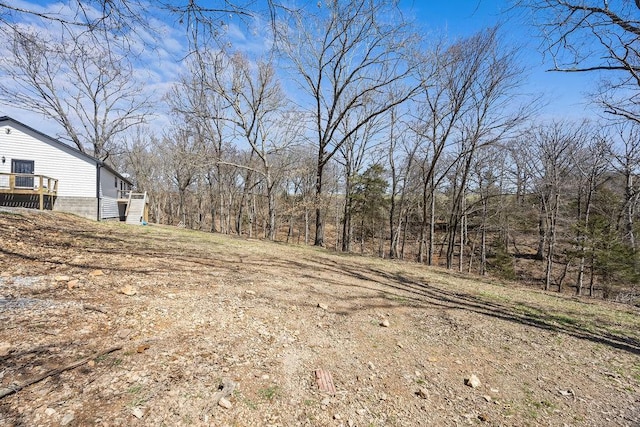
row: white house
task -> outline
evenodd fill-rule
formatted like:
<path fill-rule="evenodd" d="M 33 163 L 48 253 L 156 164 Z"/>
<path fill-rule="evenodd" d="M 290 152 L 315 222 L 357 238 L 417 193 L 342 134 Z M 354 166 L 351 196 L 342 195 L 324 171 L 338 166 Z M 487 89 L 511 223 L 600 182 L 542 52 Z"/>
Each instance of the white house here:
<path fill-rule="evenodd" d="M 30 207 L 63 211 L 96 220 L 115 219 L 124 219 L 127 214 L 127 205 L 130 201 L 131 182 L 105 163 L 10 117 L 0 117 L 0 205 Z"/>

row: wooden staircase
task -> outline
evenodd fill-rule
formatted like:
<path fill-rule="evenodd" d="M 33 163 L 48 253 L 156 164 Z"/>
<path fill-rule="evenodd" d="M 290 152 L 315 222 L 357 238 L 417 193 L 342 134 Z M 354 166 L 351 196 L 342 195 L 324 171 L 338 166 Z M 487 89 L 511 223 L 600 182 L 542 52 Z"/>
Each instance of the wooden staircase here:
<path fill-rule="evenodd" d="M 145 213 L 147 202 L 147 193 L 135 193 L 131 192 L 129 195 L 129 200 L 127 205 L 126 214 L 126 224 L 137 225 L 141 225 L 145 219 Z"/>

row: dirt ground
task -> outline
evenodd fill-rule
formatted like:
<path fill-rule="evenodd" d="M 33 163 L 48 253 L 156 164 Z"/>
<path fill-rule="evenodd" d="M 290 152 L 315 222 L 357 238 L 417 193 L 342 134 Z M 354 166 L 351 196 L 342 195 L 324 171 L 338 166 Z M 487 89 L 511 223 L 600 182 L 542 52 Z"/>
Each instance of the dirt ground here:
<path fill-rule="evenodd" d="M 160 226 L 133 227 L 115 223 L 97 223 L 62 214 L 12 210 L 0 212 L 0 396 L 0 426 L 189 426 L 586 426 L 640 426 L 640 311 L 634 307 L 587 299 L 578 299 L 424 267 L 412 263 L 342 255 L 319 249 L 243 239 Z M 335 385 L 335 393 L 318 389 L 317 370 L 323 370 L 327 387 Z M 473 374 L 480 384 L 466 384 Z"/>

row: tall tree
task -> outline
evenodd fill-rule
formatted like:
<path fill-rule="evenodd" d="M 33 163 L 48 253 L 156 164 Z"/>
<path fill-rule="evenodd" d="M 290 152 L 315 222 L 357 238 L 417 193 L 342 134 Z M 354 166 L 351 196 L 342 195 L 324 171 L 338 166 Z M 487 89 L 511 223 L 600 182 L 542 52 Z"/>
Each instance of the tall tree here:
<path fill-rule="evenodd" d="M 396 2 L 388 1 L 360 0 L 321 2 L 319 13 L 301 16 L 292 24 L 291 30 L 283 40 L 283 47 L 292 63 L 299 83 L 310 98 L 309 114 L 313 123 L 313 140 L 317 148 L 316 193 L 316 222 L 315 245 L 324 246 L 324 224 L 321 200 L 323 193 L 323 173 L 326 166 L 343 144 L 370 121 L 405 101 L 414 93 L 415 89 L 401 84 L 413 73 L 413 68 L 408 59 L 407 51 L 412 37 L 397 8 Z M 344 124 L 351 112 L 365 108 L 369 109 L 346 128 Z"/>
<path fill-rule="evenodd" d="M 268 203 L 268 213 L 267 234 L 271 240 L 275 239 L 276 227 L 276 210 L 275 187 L 278 182 L 274 168 L 275 158 L 293 144 L 295 134 L 291 128 L 287 129 L 287 124 L 293 124 L 299 121 L 296 115 L 292 114 L 287 118 L 284 109 L 286 102 L 284 94 L 276 77 L 273 65 L 267 61 L 258 61 L 254 67 L 244 55 L 237 53 L 230 58 L 220 55 L 214 58 L 208 76 L 208 88 L 223 98 L 229 111 L 226 120 L 232 127 L 232 134 L 237 132 L 243 142 L 248 144 L 255 155 L 260 165 L 255 171 L 263 177 Z"/>

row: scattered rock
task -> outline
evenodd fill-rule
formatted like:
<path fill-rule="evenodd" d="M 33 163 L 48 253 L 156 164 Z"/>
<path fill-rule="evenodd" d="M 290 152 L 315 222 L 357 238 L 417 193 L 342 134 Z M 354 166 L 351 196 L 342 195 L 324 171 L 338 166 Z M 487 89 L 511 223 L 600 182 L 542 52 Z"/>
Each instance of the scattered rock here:
<path fill-rule="evenodd" d="M 389 398 L 388 397 L 387 394 L 383 392 L 383 393 L 380 394 L 380 400 L 385 401 Z"/>
<path fill-rule="evenodd" d="M 487 422 L 489 419 L 488 415 L 483 413 L 482 413 L 478 415 L 478 419 L 483 422 Z"/>
<path fill-rule="evenodd" d="M 566 397 L 573 396 L 574 400 L 576 397 L 574 392 L 572 389 L 569 389 L 565 390 L 559 390 L 559 392 L 562 396 Z"/>
<path fill-rule="evenodd" d="M 404 347 L 402 343 L 399 342 L 395 345 L 401 349 L 405 348 Z"/>
<path fill-rule="evenodd" d="M 255 295 L 256 293 L 255 291 L 251 290 L 246 290 L 245 293 L 249 295 Z"/>
<path fill-rule="evenodd" d="M 133 332 L 131 329 L 121 329 L 116 333 L 116 337 L 120 339 L 125 339 L 129 337 Z"/>
<path fill-rule="evenodd" d="M 384 319 L 380 324 L 380 326 L 385 327 L 390 327 L 390 323 L 388 319 Z"/>
<path fill-rule="evenodd" d="M 4 357 L 6 356 L 11 352 L 12 348 L 11 344 L 7 342 L 0 342 L 0 357 Z"/>
<path fill-rule="evenodd" d="M 340 414 L 334 414 L 333 418 L 336 420 L 341 420 L 341 418 Z"/>
<path fill-rule="evenodd" d="M 478 388 L 481 384 L 481 383 L 478 377 L 474 374 L 472 374 L 469 378 L 465 378 L 464 382 L 465 384 L 466 385 L 473 388 Z"/>
<path fill-rule="evenodd" d="M 78 287 L 79 283 L 79 280 L 75 279 L 67 282 L 67 287 L 70 291 L 71 290 Z"/>
<path fill-rule="evenodd" d="M 75 417 L 74 413 L 67 413 L 62 419 L 60 423 L 61 426 L 66 426 L 73 422 L 75 418 Z"/>
<path fill-rule="evenodd" d="M 375 370 L 376 368 L 377 367 L 373 364 L 374 363 L 369 361 L 367 365 L 368 366 L 370 370 Z"/>
<path fill-rule="evenodd" d="M 328 305 L 324 303 L 318 303 L 317 307 L 322 309 L 323 310 L 328 310 Z"/>
<path fill-rule="evenodd" d="M 331 398 L 327 397 L 326 397 L 321 401 L 321 405 L 324 406 L 328 406 L 331 402 Z"/>
<path fill-rule="evenodd" d="M 99 276 L 103 276 L 104 274 L 103 270 L 97 269 L 92 271 L 89 274 L 89 276 L 95 277 Z"/>
<path fill-rule="evenodd" d="M 130 285 L 126 285 L 119 289 L 120 293 L 121 293 L 128 296 L 133 296 L 137 294 L 137 290 L 132 286 Z"/>
<path fill-rule="evenodd" d="M 138 419 L 140 419 L 144 417 L 144 410 L 139 407 L 137 407 L 132 410 L 132 415 Z"/>
<path fill-rule="evenodd" d="M 67 282 L 70 280 L 71 280 L 69 276 L 63 275 L 59 275 L 61 276 L 55 276 L 54 279 L 57 282 Z"/>
<path fill-rule="evenodd" d="M 53 408 L 52 408 L 49 407 L 44 410 L 45 415 L 50 416 L 54 415 L 56 412 L 57 411 Z"/>
<path fill-rule="evenodd" d="M 139 346 L 138 346 L 136 350 L 138 354 L 139 353 L 143 353 L 148 349 L 151 347 L 147 344 L 143 344 Z"/>
<path fill-rule="evenodd" d="M 488 395 L 484 395 L 483 397 L 486 402 L 491 402 L 492 400 L 492 398 Z"/>
<path fill-rule="evenodd" d="M 429 397 L 429 392 L 426 388 L 422 388 L 422 386 L 417 392 L 416 394 L 420 397 L 424 399 L 430 398 Z"/>
<path fill-rule="evenodd" d="M 232 395 L 234 390 L 240 385 L 236 382 L 228 378 L 223 378 L 222 383 L 218 387 L 218 391 L 214 394 L 212 398 L 214 403 L 216 403 L 222 407 L 228 409 L 231 407 L 231 404 L 227 398 Z M 226 401 L 221 403 L 222 399 Z"/>

